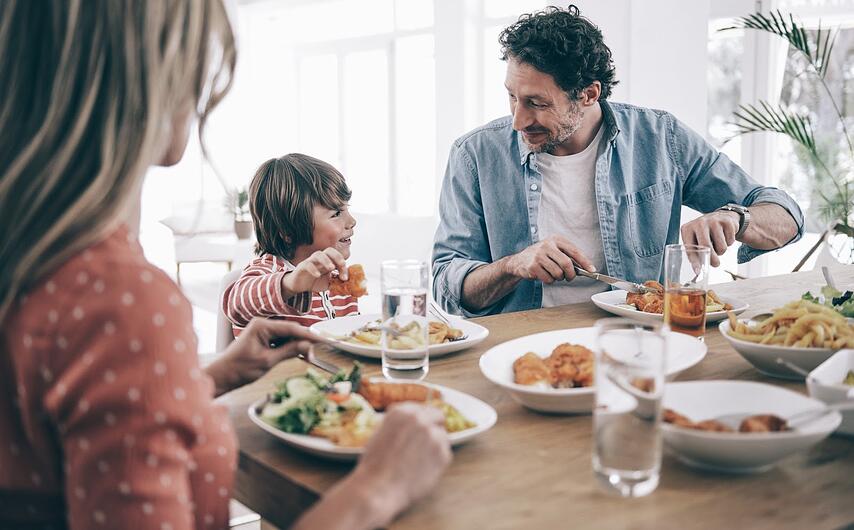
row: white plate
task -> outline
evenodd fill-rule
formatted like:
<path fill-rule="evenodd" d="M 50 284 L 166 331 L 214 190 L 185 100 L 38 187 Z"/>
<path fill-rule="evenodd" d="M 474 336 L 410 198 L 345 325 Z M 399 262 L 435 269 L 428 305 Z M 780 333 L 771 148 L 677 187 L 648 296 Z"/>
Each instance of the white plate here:
<path fill-rule="evenodd" d="M 308 435 L 287 433 L 263 421 L 259 416 L 259 410 L 268 399 L 262 398 L 251 405 L 248 410 L 249 417 L 257 426 L 293 447 L 313 455 L 333 460 L 348 461 L 356 460 L 363 451 L 363 448 L 339 447 L 328 439 Z M 449 433 L 448 437 L 452 446 L 457 446 L 487 431 L 496 423 L 497 413 L 490 405 L 468 394 L 447 387 L 425 383 L 419 383 L 441 392 L 442 399 L 454 407 L 467 419 L 475 423 L 475 427 L 453 433 Z M 371 381 L 393 383 L 381 378 L 372 378 Z"/>
<path fill-rule="evenodd" d="M 737 339 L 729 335 L 730 327 L 729 321 L 724 320 L 719 325 L 719 331 L 737 352 L 761 372 L 772 377 L 795 380 L 803 380 L 804 376 L 796 373 L 783 365 L 777 363 L 776 358 L 781 358 L 798 366 L 808 372 L 814 369 L 832 355 L 835 350 L 827 348 L 790 347 L 758 344 Z"/>
<path fill-rule="evenodd" d="M 849 401 L 854 402 L 854 387 L 842 383 L 849 371 L 854 370 L 854 349 L 845 349 L 837 352 L 811 372 L 806 380 L 810 396 L 818 399 L 827 404 L 839 403 Z M 841 411 L 843 419 L 837 433 L 854 436 L 854 410 Z"/>
<path fill-rule="evenodd" d="M 742 473 L 762 471 L 770 468 L 779 460 L 791 454 L 808 448 L 831 434 L 840 424 L 842 415 L 835 411 L 792 431 L 767 433 L 730 433 L 708 432 L 683 428 L 666 423 L 662 424 L 664 443 L 683 461 L 693 466 L 720 471 Z M 785 419 L 799 412 L 824 407 L 822 402 L 786 389 L 762 383 L 739 381 L 693 381 L 667 384 L 662 405 L 686 416 L 695 422 L 736 413 L 759 414 L 774 414 Z"/>
<path fill-rule="evenodd" d="M 515 383 L 512 365 L 515 360 L 528 352 L 534 352 L 543 357 L 548 356 L 558 344 L 567 343 L 582 345 L 596 352 L 597 344 L 597 331 L 595 327 L 588 327 L 540 333 L 522 337 L 495 346 L 482 355 L 479 363 L 481 371 L 487 379 L 507 390 L 515 400 L 524 406 L 538 411 L 556 413 L 588 413 L 592 411 L 595 395 L 593 387 L 557 389 L 545 389 Z M 693 337 L 678 333 L 670 333 L 668 337 L 667 375 L 672 376 L 700 362 L 705 356 L 707 349 L 706 345 Z M 636 341 L 634 332 L 627 331 L 626 349 L 634 352 Z"/>
<path fill-rule="evenodd" d="M 663 321 L 663 314 L 642 312 L 631 306 L 626 305 L 626 296 L 627 292 L 623 290 L 612 290 L 595 294 L 591 297 L 591 301 L 598 307 L 606 311 L 616 315 L 636 320 L 645 323 L 657 323 Z M 749 308 L 749 304 L 738 300 L 726 297 L 720 297 L 723 302 L 730 303 L 733 307 L 732 311 L 737 315 Z M 716 311 L 707 313 L 706 318 L 707 323 L 716 322 L 727 318 L 727 311 Z"/>
<path fill-rule="evenodd" d="M 375 346 L 336 339 L 345 336 L 367 324 L 381 319 L 381 315 L 376 314 L 348 316 L 317 322 L 310 327 L 311 331 L 326 338 L 332 338 L 335 342 L 335 347 L 347 352 L 367 357 L 381 359 L 381 349 L 379 345 Z M 484 327 L 464 319 L 452 318 L 450 322 L 452 327 L 462 330 L 466 337 L 465 339 L 429 346 L 430 357 L 436 357 L 459 351 L 475 345 L 487 338 L 489 331 Z"/>

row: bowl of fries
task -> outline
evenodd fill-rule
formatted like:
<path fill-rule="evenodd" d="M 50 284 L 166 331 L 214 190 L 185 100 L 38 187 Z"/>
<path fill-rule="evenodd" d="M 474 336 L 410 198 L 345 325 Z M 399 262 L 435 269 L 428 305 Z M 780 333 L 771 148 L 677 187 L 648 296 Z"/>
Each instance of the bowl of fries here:
<path fill-rule="evenodd" d="M 803 380 L 804 376 L 793 371 L 777 361 L 778 358 L 793 364 L 808 372 L 815 368 L 840 349 L 854 347 L 854 329 L 845 317 L 825 306 L 799 299 L 773 311 L 771 316 L 759 322 L 737 319 L 732 313 L 719 327 L 720 332 L 733 348 L 762 373 L 778 378 Z"/>

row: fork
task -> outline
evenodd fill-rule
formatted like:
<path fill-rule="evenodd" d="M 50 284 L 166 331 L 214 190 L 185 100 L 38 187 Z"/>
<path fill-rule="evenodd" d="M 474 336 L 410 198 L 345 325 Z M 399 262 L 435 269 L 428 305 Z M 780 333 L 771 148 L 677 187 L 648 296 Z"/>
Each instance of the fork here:
<path fill-rule="evenodd" d="M 450 321 L 436 304 L 433 300 L 430 300 L 428 308 L 428 312 L 434 316 L 438 319 L 444 324 L 450 328 L 454 327 L 453 326 Z M 467 339 L 467 334 L 463 334 L 461 337 L 450 340 L 453 342 Z"/>

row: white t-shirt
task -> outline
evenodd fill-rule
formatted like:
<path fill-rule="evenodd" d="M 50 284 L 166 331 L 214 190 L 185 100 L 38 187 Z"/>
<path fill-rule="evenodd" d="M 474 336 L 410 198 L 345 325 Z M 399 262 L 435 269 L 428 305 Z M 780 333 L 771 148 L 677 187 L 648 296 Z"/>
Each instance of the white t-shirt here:
<path fill-rule="evenodd" d="M 552 235 L 563 236 L 581 250 L 593 263 L 598 271 L 604 272 L 606 267 L 595 193 L 595 171 L 596 157 L 605 127 L 601 127 L 591 143 L 581 152 L 573 155 L 557 156 L 541 153 L 536 155 L 538 170 L 542 177 L 542 190 L 538 214 L 538 231 L 541 241 Z M 571 282 L 561 281 L 543 285 L 542 307 L 547 307 L 587 301 L 593 294 L 607 290 L 607 285 L 588 278 L 577 277 Z"/>

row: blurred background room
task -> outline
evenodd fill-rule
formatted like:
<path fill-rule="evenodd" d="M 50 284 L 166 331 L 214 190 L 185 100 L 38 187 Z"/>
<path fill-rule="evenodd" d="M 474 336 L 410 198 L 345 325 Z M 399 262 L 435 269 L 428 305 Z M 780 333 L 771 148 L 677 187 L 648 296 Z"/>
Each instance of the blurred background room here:
<path fill-rule="evenodd" d="M 231 7 L 238 33 L 239 57 L 234 88 L 206 127 L 207 161 L 194 137 L 182 162 L 173 168 L 153 168 L 146 180 L 142 199 L 141 240 L 148 259 L 178 279 L 193 303 L 200 352 L 213 353 L 221 278 L 229 268 L 241 269 L 252 256 L 252 240 L 237 238 L 247 212 L 239 196 L 262 161 L 291 152 L 302 152 L 330 162 L 342 171 L 353 191 L 351 209 L 357 220 L 351 262 L 364 264 L 375 294 L 380 260 L 403 257 L 429 258 L 441 181 L 451 143 L 463 133 L 509 112 L 497 36 L 520 15 L 553 3 L 530 0 L 232 0 Z M 619 81 L 611 99 L 669 111 L 724 151 L 760 183 L 785 189 L 798 200 L 807 216 L 807 233 L 799 243 L 738 266 L 735 247 L 730 249 L 711 281 L 731 281 L 734 275 L 753 277 L 792 272 L 833 220 L 824 202 L 834 185 L 816 171 L 808 158 L 783 135 L 753 134 L 733 138 L 733 113 L 741 105 L 763 100 L 810 112 L 820 152 L 843 165 L 836 111 L 849 118 L 854 106 L 854 0 L 577 0 L 581 13 L 600 27 L 612 51 Z M 797 53 L 783 40 L 761 31 L 723 30 L 737 17 L 774 10 L 794 13 L 808 28 L 839 27 L 834 56 L 822 84 L 801 74 Z M 843 233 L 813 253 L 802 268 L 811 269 L 818 260 L 839 259 L 851 261 L 850 238 Z M 362 312 L 379 312 L 379 297 L 368 297 L 362 304 Z M 829 103 L 826 91 L 833 93 L 838 109 Z M 684 211 L 683 222 L 696 213 Z"/>

